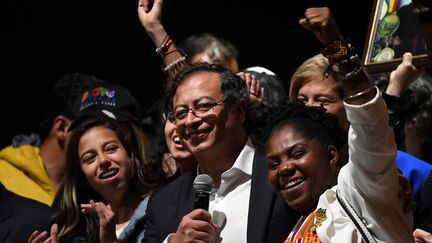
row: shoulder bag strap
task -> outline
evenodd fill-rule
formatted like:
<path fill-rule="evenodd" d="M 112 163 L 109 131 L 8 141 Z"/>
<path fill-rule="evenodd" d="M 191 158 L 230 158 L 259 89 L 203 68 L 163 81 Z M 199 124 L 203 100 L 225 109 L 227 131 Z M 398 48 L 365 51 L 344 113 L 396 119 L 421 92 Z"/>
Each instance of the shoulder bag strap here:
<path fill-rule="evenodd" d="M 360 218 L 357 213 L 354 209 L 344 197 L 340 194 L 339 190 L 336 190 L 336 194 L 338 201 L 351 220 L 355 225 L 356 227 L 360 232 L 363 238 L 363 240 L 367 243 L 375 243 L 377 242 L 375 238 Z"/>

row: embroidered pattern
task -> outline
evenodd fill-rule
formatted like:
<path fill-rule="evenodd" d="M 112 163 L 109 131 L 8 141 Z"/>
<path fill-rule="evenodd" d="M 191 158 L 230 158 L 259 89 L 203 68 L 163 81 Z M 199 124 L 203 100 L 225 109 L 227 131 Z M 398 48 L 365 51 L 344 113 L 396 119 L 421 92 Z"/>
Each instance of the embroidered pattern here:
<path fill-rule="evenodd" d="M 316 228 L 322 225 L 322 222 L 326 220 L 327 219 L 326 214 L 326 209 L 320 208 L 316 210 L 315 218 L 315 222 L 311 229 L 312 231 L 316 231 Z"/>
<path fill-rule="evenodd" d="M 80 111 L 90 106 L 94 105 L 101 104 L 114 107 L 116 106 L 116 92 L 115 90 L 103 87 L 95 87 L 90 90 L 86 90 L 83 94 L 81 98 L 80 109 Z"/>
<path fill-rule="evenodd" d="M 314 220 L 315 220 L 317 211 L 314 211 L 306 217 L 301 217 L 292 231 L 284 243 L 321 243 L 315 230 L 317 226 L 315 225 Z M 326 219 L 325 213 L 325 209 L 324 212 L 324 218 L 323 219 L 321 215 L 324 211 L 320 210 L 320 216 L 322 220 L 320 220 L 320 224 L 321 223 Z"/>

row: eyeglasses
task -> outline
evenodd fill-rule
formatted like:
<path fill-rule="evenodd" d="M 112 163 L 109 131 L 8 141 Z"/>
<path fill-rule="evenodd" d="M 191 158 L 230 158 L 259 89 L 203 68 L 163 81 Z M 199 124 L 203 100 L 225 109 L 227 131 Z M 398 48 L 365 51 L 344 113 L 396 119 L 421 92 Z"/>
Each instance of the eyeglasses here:
<path fill-rule="evenodd" d="M 204 116 L 208 114 L 211 109 L 215 107 L 224 103 L 226 99 L 222 99 L 222 100 L 215 102 L 200 102 L 196 104 L 195 103 L 192 107 L 182 106 L 176 107 L 176 109 L 172 112 L 168 114 L 168 118 L 171 122 L 176 123 L 181 122 L 187 117 L 189 112 L 191 112 L 194 116 L 202 118 Z"/>

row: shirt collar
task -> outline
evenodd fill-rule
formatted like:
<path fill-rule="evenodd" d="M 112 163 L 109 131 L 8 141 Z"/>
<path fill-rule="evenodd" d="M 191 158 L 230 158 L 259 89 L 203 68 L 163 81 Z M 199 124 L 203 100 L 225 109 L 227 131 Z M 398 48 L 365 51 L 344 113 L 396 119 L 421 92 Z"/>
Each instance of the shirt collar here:
<path fill-rule="evenodd" d="M 228 172 L 230 171 L 234 168 L 239 170 L 245 173 L 245 174 L 252 175 L 253 165 L 253 160 L 254 156 L 255 148 L 250 138 L 248 138 L 245 144 L 245 145 L 239 155 L 230 169 L 225 172 Z M 199 163 L 196 168 L 196 174 L 198 175 L 200 174 L 199 169 Z"/>

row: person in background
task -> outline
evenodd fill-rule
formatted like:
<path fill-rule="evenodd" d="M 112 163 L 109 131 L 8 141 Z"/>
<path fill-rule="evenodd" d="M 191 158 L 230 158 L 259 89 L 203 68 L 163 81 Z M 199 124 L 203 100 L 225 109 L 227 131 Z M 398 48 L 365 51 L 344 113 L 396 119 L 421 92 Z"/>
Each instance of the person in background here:
<path fill-rule="evenodd" d="M 68 73 L 58 79 L 46 98 L 39 116 L 39 129 L 38 134 L 25 135 L 21 134 L 14 137 L 11 145 L 0 150 L 0 181 L 1 185 L 0 208 L 0 242 L 25 242 L 34 229 L 47 229 L 49 219 L 54 211 L 52 205 L 56 193 L 64 177 L 65 169 L 65 150 L 70 134 L 67 130 L 79 111 L 74 109 L 74 101 L 80 98 L 79 94 L 90 85 L 104 82 L 96 77 L 82 73 Z M 22 220 L 24 213 L 26 220 Z"/>
<path fill-rule="evenodd" d="M 239 72 L 239 62 L 238 64 L 239 53 L 236 47 L 231 43 L 227 40 L 223 38 L 212 33 L 201 33 L 194 35 L 190 36 L 180 42 L 179 47 L 187 56 L 185 61 L 188 63 L 196 63 L 203 62 L 214 63 L 218 63 L 222 65 L 226 65 L 232 72 L 237 73 Z"/>
<path fill-rule="evenodd" d="M 411 91 L 410 99 L 406 113 L 405 127 L 404 127 L 406 151 L 411 154 L 431 164 L 432 164 L 432 154 L 430 150 L 432 143 L 432 129 L 430 125 L 432 124 L 432 78 L 431 73 L 426 72 L 415 80 L 409 87 Z"/>
<path fill-rule="evenodd" d="M 150 160 L 148 142 L 139 124 L 138 105 L 129 92 L 123 86 L 107 85 L 93 87 L 82 94 L 80 103 L 75 104 L 81 111 L 78 118 L 73 122 L 70 128 L 72 134 L 67 149 L 66 172 L 64 181 L 56 198 L 57 212 L 52 220 L 51 240 L 62 242 L 69 241 L 78 242 L 140 242 L 144 235 L 145 214 L 149 194 L 164 182 L 164 175 L 160 163 L 154 163 Z M 49 233 L 36 231 L 29 237 L 29 242 L 39 242 L 47 239 Z"/>
<path fill-rule="evenodd" d="M 18 195 L 8 190 L 0 182 L 0 242 L 6 243 L 27 242 L 28 236 L 36 229 L 48 229 L 48 218 L 53 214 L 54 210 L 50 207 L 37 201 L 32 200 Z"/>
<path fill-rule="evenodd" d="M 432 196 L 431 198 L 432 192 L 432 172 L 430 172 L 427 178 L 422 186 L 420 190 L 419 195 L 416 199 L 417 204 L 419 209 L 415 211 L 416 215 L 415 216 L 420 218 L 419 222 L 421 222 L 416 228 L 413 234 L 416 241 L 416 243 L 432 243 Z"/>
<path fill-rule="evenodd" d="M 337 82 L 334 77 L 330 75 L 326 75 L 326 70 L 329 70 L 330 63 L 329 59 L 320 54 L 305 61 L 296 71 L 293 75 L 291 80 L 289 93 L 290 101 L 299 101 L 309 106 L 323 106 L 328 112 L 337 115 L 340 127 L 347 132 L 350 123 L 347 119 L 345 110 L 343 106 L 343 99 L 346 95 L 341 86 Z M 405 189 L 413 192 L 414 198 L 418 198 L 418 193 L 426 177 L 430 172 L 432 168 L 429 164 L 399 150 L 396 159 L 397 165 L 402 171 L 403 175 L 407 177 L 411 185 Z M 314 18 L 309 19 L 309 24 L 314 24 L 323 28 L 315 28 L 314 32 L 322 43 L 330 43 L 330 40 L 338 40 L 341 34 L 333 35 L 327 35 L 324 33 L 338 33 L 336 24 L 328 8 L 315 8 L 312 15 Z M 399 92 L 404 89 L 404 83 L 411 83 L 413 78 L 417 77 L 420 70 L 416 70 L 412 63 L 411 54 L 408 53 L 404 55 L 404 60 L 391 75 L 393 85 L 389 85 L 387 91 L 391 90 L 392 95 L 400 94 Z M 348 148 L 347 145 L 339 152 L 343 161 L 348 161 Z M 415 216 L 415 223 L 416 227 L 421 224 L 419 217 Z M 328 25 L 322 25 L 319 23 L 328 23 Z M 334 30 L 326 30 L 326 28 L 332 29 Z M 386 98 L 385 93 L 382 98 Z M 387 101 L 384 99 L 388 108 Z M 310 29 L 311 26 L 306 26 Z M 390 126 L 393 123 L 389 122 Z"/>
<path fill-rule="evenodd" d="M 81 73 L 69 73 L 61 76 L 49 93 L 45 102 L 40 116 L 39 127 L 39 133 L 30 136 L 22 135 L 17 135 L 12 141 L 12 145 L 5 148 L 0 151 L 0 182 L 4 185 L 6 189 L 16 194 L 42 203 L 51 207 L 56 192 L 64 177 L 65 169 L 65 152 L 69 135 L 68 128 L 77 115 L 78 110 L 75 110 L 74 102 L 80 99 L 81 91 L 96 83 L 101 83 L 102 81 L 93 76 Z"/>
<path fill-rule="evenodd" d="M 389 127 L 385 104 L 378 90 L 364 72 L 360 73 L 340 81 L 345 94 L 344 104 L 350 124 L 348 140 L 350 150 L 348 163 L 340 158 L 338 151 L 346 144 L 346 131 L 340 128 L 337 118 L 321 107 L 306 106 L 300 103 L 292 103 L 273 117 L 273 123 L 266 149 L 266 159 L 269 181 L 277 193 L 291 207 L 301 212 L 302 217 L 284 242 L 371 242 L 352 218 L 344 207 L 350 207 L 366 226 L 364 231 L 372 235 L 376 242 L 414 242 L 412 234 L 413 221 L 412 214 L 403 212 L 403 201 L 399 196 L 398 173 L 395 161 L 396 147 L 392 131 Z M 342 57 L 342 61 L 350 57 Z M 348 67 L 345 72 L 351 72 Z"/>
<path fill-rule="evenodd" d="M 288 102 L 288 97 L 282 82 L 275 73 L 263 67 L 255 66 L 242 70 L 239 75 L 241 76 L 242 73 L 248 74 L 252 77 L 258 80 L 263 89 L 263 95 L 262 99 L 258 101 L 254 101 L 257 97 L 252 95 L 250 96 L 251 102 L 255 102 L 248 111 L 253 121 L 252 126 L 253 128 L 250 135 L 253 142 L 261 144 L 263 146 L 265 146 L 265 128 L 267 124 L 269 115 L 278 110 L 280 106 L 282 106 Z"/>
<path fill-rule="evenodd" d="M 340 125 L 343 129 L 347 130 L 349 125 L 343 105 L 342 101 L 344 94 L 337 82 L 330 76 L 325 76 L 325 71 L 329 65 L 329 60 L 320 54 L 306 60 L 296 71 L 291 78 L 289 96 L 291 101 L 300 101 L 308 105 L 321 106 L 325 107 L 327 111 L 338 116 Z M 397 159 L 398 166 L 409 180 L 413 188 L 415 196 L 428 173 L 432 170 L 432 166 L 425 162 L 405 152 L 398 150 Z M 398 67 L 398 74 L 402 74 L 402 67 L 406 67 L 411 64 L 411 54 L 408 53 L 404 55 L 404 61 Z M 386 96 L 383 91 L 383 98 Z M 386 107 L 390 110 L 389 106 Z"/>

